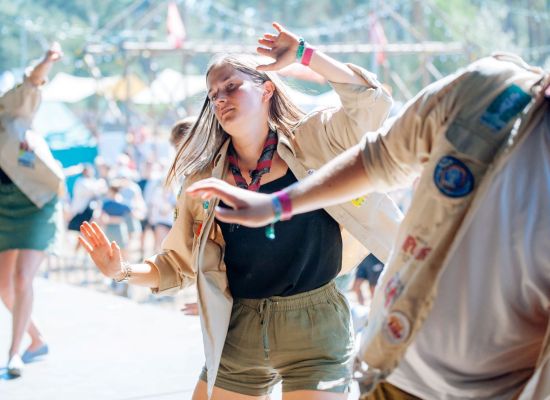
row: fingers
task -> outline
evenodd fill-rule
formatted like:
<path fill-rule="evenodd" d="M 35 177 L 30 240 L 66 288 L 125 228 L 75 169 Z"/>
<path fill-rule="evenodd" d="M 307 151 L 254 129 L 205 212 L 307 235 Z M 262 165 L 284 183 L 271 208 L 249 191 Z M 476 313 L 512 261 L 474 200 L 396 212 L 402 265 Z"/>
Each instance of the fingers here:
<path fill-rule="evenodd" d="M 272 25 L 277 31 L 279 33 L 281 33 L 284 29 L 284 27 L 280 24 L 277 22 L 273 22 Z"/>
<path fill-rule="evenodd" d="M 213 197 L 218 197 L 225 203 L 231 207 L 239 209 L 246 208 L 249 203 L 245 200 L 254 194 L 250 192 L 230 185 L 223 181 L 206 179 L 208 180 L 200 181 L 190 186 L 185 192 L 194 197 L 200 197 L 203 199 L 209 199 Z"/>
<path fill-rule="evenodd" d="M 216 217 L 217 218 L 222 221 L 228 223 L 234 223 L 241 224 L 244 220 L 235 210 L 226 208 L 216 207 L 215 211 Z"/>
<path fill-rule="evenodd" d="M 80 230 L 86 240 L 90 243 L 92 247 L 96 247 L 99 245 L 99 241 L 96 235 L 91 226 L 88 222 L 85 222 L 81 225 Z"/>
<path fill-rule="evenodd" d="M 103 231 L 96 222 L 92 222 L 91 226 L 95 234 L 99 244 L 102 245 L 106 245 L 108 246 L 110 244 L 108 239 L 104 232 Z"/>
<path fill-rule="evenodd" d="M 186 193 L 193 195 L 194 192 L 198 189 L 205 189 L 216 186 L 225 185 L 223 184 L 228 185 L 227 183 L 219 179 L 215 178 L 208 178 L 196 182 L 192 184 L 186 189 Z"/>
<path fill-rule="evenodd" d="M 185 307 L 180 310 L 183 311 L 185 315 L 197 315 L 199 314 L 198 305 L 197 303 L 187 303 L 183 306 Z"/>
<path fill-rule="evenodd" d="M 118 245 L 115 241 L 110 242 L 110 246 L 113 258 L 120 261 L 122 260 L 120 247 Z"/>
<path fill-rule="evenodd" d="M 266 46 L 272 48 L 275 46 L 275 42 L 272 40 L 264 38 L 260 38 L 258 41 L 258 43 L 264 46 Z"/>
<path fill-rule="evenodd" d="M 84 248 L 89 254 L 92 253 L 93 249 L 93 248 L 83 237 L 79 235 L 78 238 L 78 240 Z"/>

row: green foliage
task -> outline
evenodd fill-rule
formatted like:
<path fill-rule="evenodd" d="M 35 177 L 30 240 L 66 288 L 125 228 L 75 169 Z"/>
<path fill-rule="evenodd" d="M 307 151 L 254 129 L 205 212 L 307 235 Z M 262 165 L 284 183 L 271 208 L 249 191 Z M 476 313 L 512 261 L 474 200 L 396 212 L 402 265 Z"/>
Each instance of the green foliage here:
<path fill-rule="evenodd" d="M 408 97 L 391 76 L 399 77 L 410 93 L 414 93 L 429 81 L 434 80 L 436 75 L 419 70 L 427 61 L 444 76 L 473 59 L 500 50 L 517 52 L 531 63 L 550 67 L 550 46 L 547 39 L 550 35 L 550 0 L 261 0 L 179 0 L 178 4 L 187 32 L 186 42 L 204 44 L 213 43 L 242 44 L 255 45 L 258 37 L 266 31 L 272 31 L 270 23 L 276 19 L 314 44 L 357 43 L 369 43 L 370 14 L 376 13 L 390 43 L 416 43 L 420 42 L 463 43 L 463 53 L 445 53 L 422 56 L 418 53 L 388 54 L 386 67 L 377 69 L 378 76 L 393 86 L 395 97 Z M 126 40 L 135 42 L 166 41 L 166 6 L 169 0 L 11 0 L 0 3 L 0 71 L 23 67 L 42 55 L 49 42 L 57 40 L 62 43 L 66 56 L 56 69 L 79 75 L 89 75 L 89 71 L 82 61 L 86 45 L 91 43 L 111 44 L 116 48 Z M 183 57 L 181 53 L 162 54 L 157 56 L 129 59 L 121 50 L 96 56 L 96 62 L 103 75 L 121 74 L 126 64 L 146 81 L 152 78 L 155 72 L 169 66 L 189 73 L 201 73 L 211 55 L 202 53 Z M 372 54 L 345 53 L 337 55 L 339 59 L 374 68 Z M 300 83 L 309 89 L 322 90 L 327 89 L 316 85 Z M 400 23 L 392 13 L 403 19 Z"/>

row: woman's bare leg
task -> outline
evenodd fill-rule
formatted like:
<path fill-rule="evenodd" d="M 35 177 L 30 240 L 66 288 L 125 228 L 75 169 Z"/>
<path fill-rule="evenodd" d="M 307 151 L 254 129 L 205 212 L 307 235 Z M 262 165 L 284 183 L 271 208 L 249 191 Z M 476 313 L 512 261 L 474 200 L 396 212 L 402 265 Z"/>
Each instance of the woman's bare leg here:
<path fill-rule="evenodd" d="M 15 296 L 14 280 L 15 274 L 15 267 L 18 250 L 7 250 L 9 251 L 0 252 L 0 298 L 8 310 L 12 313 Z M 41 347 L 45 342 L 37 326 L 31 318 L 27 331 L 31 339 L 29 350 L 33 351 Z"/>
<path fill-rule="evenodd" d="M 217 387 L 214 387 L 212 396 L 210 400 L 270 400 L 270 396 L 250 396 L 228 391 Z M 195 388 L 193 395 L 192 400 L 208 400 L 207 393 L 207 384 L 203 380 L 199 380 Z"/>
<path fill-rule="evenodd" d="M 12 327 L 12 341 L 9 353 L 10 357 L 20 352 L 20 348 L 23 336 L 30 324 L 33 302 L 33 280 L 36 273 L 45 256 L 45 252 L 41 251 L 24 249 L 26 250 L 19 250 L 16 260 L 14 278 L 14 299 L 12 313 L 13 322 Z"/>
<path fill-rule="evenodd" d="M 349 396 L 349 393 L 336 393 L 319 391 L 307 390 L 296 391 L 283 393 L 283 400 L 347 400 Z"/>

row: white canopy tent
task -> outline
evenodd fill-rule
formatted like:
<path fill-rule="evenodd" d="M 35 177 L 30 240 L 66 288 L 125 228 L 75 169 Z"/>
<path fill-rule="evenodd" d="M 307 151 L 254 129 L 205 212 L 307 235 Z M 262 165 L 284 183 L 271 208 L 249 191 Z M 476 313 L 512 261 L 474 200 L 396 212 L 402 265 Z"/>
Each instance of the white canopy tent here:
<path fill-rule="evenodd" d="M 82 100 L 96 93 L 97 86 L 96 79 L 89 77 L 79 77 L 60 72 L 44 87 L 42 96 L 45 101 L 59 102 L 74 103 Z"/>
<path fill-rule="evenodd" d="M 160 72 L 150 86 L 134 96 L 131 100 L 137 104 L 171 104 L 179 102 L 206 90 L 206 84 L 204 75 L 183 75 L 175 70 L 168 68 Z"/>

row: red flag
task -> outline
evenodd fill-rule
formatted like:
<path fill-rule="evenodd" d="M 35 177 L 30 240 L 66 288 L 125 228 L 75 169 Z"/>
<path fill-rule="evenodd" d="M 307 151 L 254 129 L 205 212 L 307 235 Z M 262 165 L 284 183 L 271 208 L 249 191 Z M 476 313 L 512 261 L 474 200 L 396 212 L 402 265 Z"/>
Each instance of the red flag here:
<path fill-rule="evenodd" d="M 382 25 L 376 14 L 371 14 L 369 32 L 369 38 L 372 44 L 379 45 L 386 45 L 388 42 Z M 375 51 L 375 58 L 378 65 L 382 65 L 386 59 L 385 53 L 382 51 Z"/>
<path fill-rule="evenodd" d="M 168 41 L 172 44 L 174 48 L 181 48 L 184 40 L 186 36 L 186 31 L 177 6 L 176 1 L 171 1 L 168 6 L 166 23 L 167 27 L 168 35 Z"/>

